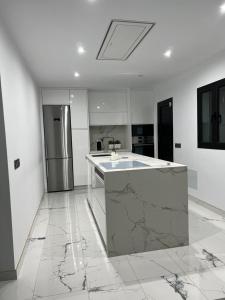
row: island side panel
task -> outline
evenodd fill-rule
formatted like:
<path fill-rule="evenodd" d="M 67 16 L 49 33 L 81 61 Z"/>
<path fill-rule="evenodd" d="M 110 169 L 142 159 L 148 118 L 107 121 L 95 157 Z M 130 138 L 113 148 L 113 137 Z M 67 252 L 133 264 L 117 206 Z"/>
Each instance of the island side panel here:
<path fill-rule="evenodd" d="M 106 222 L 105 201 L 105 195 L 104 180 L 99 177 L 95 172 L 95 166 L 92 162 L 88 161 L 88 195 L 87 199 L 89 204 L 89 207 L 93 216 L 95 222 L 102 239 L 104 246 L 106 245 Z"/>
<path fill-rule="evenodd" d="M 165 168 L 111 172 L 105 174 L 106 217 L 107 235 L 107 246 L 108 256 L 114 256 L 155 250 L 188 245 L 189 241 L 188 228 L 188 202 L 187 179 L 187 167 L 176 167 L 174 168 Z"/>

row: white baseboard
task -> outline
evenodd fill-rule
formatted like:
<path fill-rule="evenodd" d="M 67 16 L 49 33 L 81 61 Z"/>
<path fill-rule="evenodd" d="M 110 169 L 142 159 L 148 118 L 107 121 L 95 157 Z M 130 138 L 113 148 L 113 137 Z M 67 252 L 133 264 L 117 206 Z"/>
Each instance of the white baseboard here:
<path fill-rule="evenodd" d="M 213 211 L 218 214 L 224 217 L 225 217 L 225 211 L 214 206 L 208 203 L 193 196 L 190 195 L 188 196 L 189 200 L 190 200 L 200 205 L 201 205 L 206 208 Z"/>

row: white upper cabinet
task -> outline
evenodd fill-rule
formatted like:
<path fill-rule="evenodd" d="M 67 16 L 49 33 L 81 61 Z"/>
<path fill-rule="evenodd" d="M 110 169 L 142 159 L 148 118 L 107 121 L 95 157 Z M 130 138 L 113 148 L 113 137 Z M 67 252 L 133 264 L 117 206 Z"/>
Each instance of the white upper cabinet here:
<path fill-rule="evenodd" d="M 152 92 L 148 90 L 131 90 L 130 97 L 131 95 L 131 123 L 134 124 L 149 124 L 154 123 L 154 100 Z"/>
<path fill-rule="evenodd" d="M 89 101 L 89 113 L 90 125 L 127 125 L 128 121 L 127 94 L 126 91 L 90 91 L 88 99 Z"/>
<path fill-rule="evenodd" d="M 89 127 L 88 112 L 88 97 L 87 90 L 70 90 L 70 97 L 71 117 L 71 125 L 73 129 L 86 129 Z"/>
<path fill-rule="evenodd" d="M 89 112 L 92 113 L 92 112 L 101 113 L 123 112 L 127 112 L 127 98 L 126 91 L 90 91 L 89 94 Z"/>
<path fill-rule="evenodd" d="M 71 119 L 72 134 L 73 148 L 73 154 L 74 176 L 74 185 L 77 186 L 87 185 L 87 163 L 85 157 L 89 152 L 89 129 L 88 106 L 88 97 L 87 90 L 82 90 L 70 89 L 70 97 Z"/>
<path fill-rule="evenodd" d="M 69 105 L 69 90 L 67 89 L 42 89 L 42 95 L 43 105 Z"/>

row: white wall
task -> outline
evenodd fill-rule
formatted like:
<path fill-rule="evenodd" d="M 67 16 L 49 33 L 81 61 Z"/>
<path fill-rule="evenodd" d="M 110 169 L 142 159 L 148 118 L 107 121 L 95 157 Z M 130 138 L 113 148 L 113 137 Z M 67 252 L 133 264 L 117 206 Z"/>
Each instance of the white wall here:
<path fill-rule="evenodd" d="M 39 93 L 31 76 L 27 70 L 18 52 L 1 27 L 0 32 L 0 67 L 2 87 L 3 104 L 5 121 L 6 140 L 8 159 L 9 180 L 10 188 L 13 235 L 15 266 L 16 267 L 18 263 L 34 218 L 44 191 L 41 139 L 40 126 L 40 114 Z M 20 158 L 21 166 L 18 170 L 14 170 L 14 159 Z"/>
<path fill-rule="evenodd" d="M 217 150 L 201 149 L 197 148 L 197 88 L 220 79 L 225 78 L 225 52 L 206 62 L 205 64 L 174 78 L 167 82 L 157 84 L 154 87 L 155 98 L 156 102 L 173 97 L 174 105 L 173 109 L 174 117 L 174 141 L 182 144 L 182 149 L 174 149 L 174 158 L 176 162 L 187 164 L 190 170 L 189 175 L 189 193 L 193 196 L 205 201 L 210 204 L 225 210 L 225 150 Z"/>
<path fill-rule="evenodd" d="M 0 279 L 7 279 L 6 273 L 8 273 L 9 277 L 11 278 L 15 277 L 14 266 L 14 257 L 13 248 L 12 229 L 11 210 L 10 201 L 10 195 L 9 182 L 7 156 L 6 142 L 4 118 L 2 100 L 2 95 L 0 90 L 0 159 L 0 219 L 0 238 L 1 242 L 0 253 Z M 4 272 L 7 270 L 8 272 Z"/>

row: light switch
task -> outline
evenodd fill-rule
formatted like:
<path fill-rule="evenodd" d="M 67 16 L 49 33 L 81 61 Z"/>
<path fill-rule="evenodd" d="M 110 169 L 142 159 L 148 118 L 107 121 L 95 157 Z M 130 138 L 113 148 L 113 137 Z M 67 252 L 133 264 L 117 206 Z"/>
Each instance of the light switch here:
<path fill-rule="evenodd" d="M 181 148 L 181 143 L 175 143 L 175 148 Z"/>

